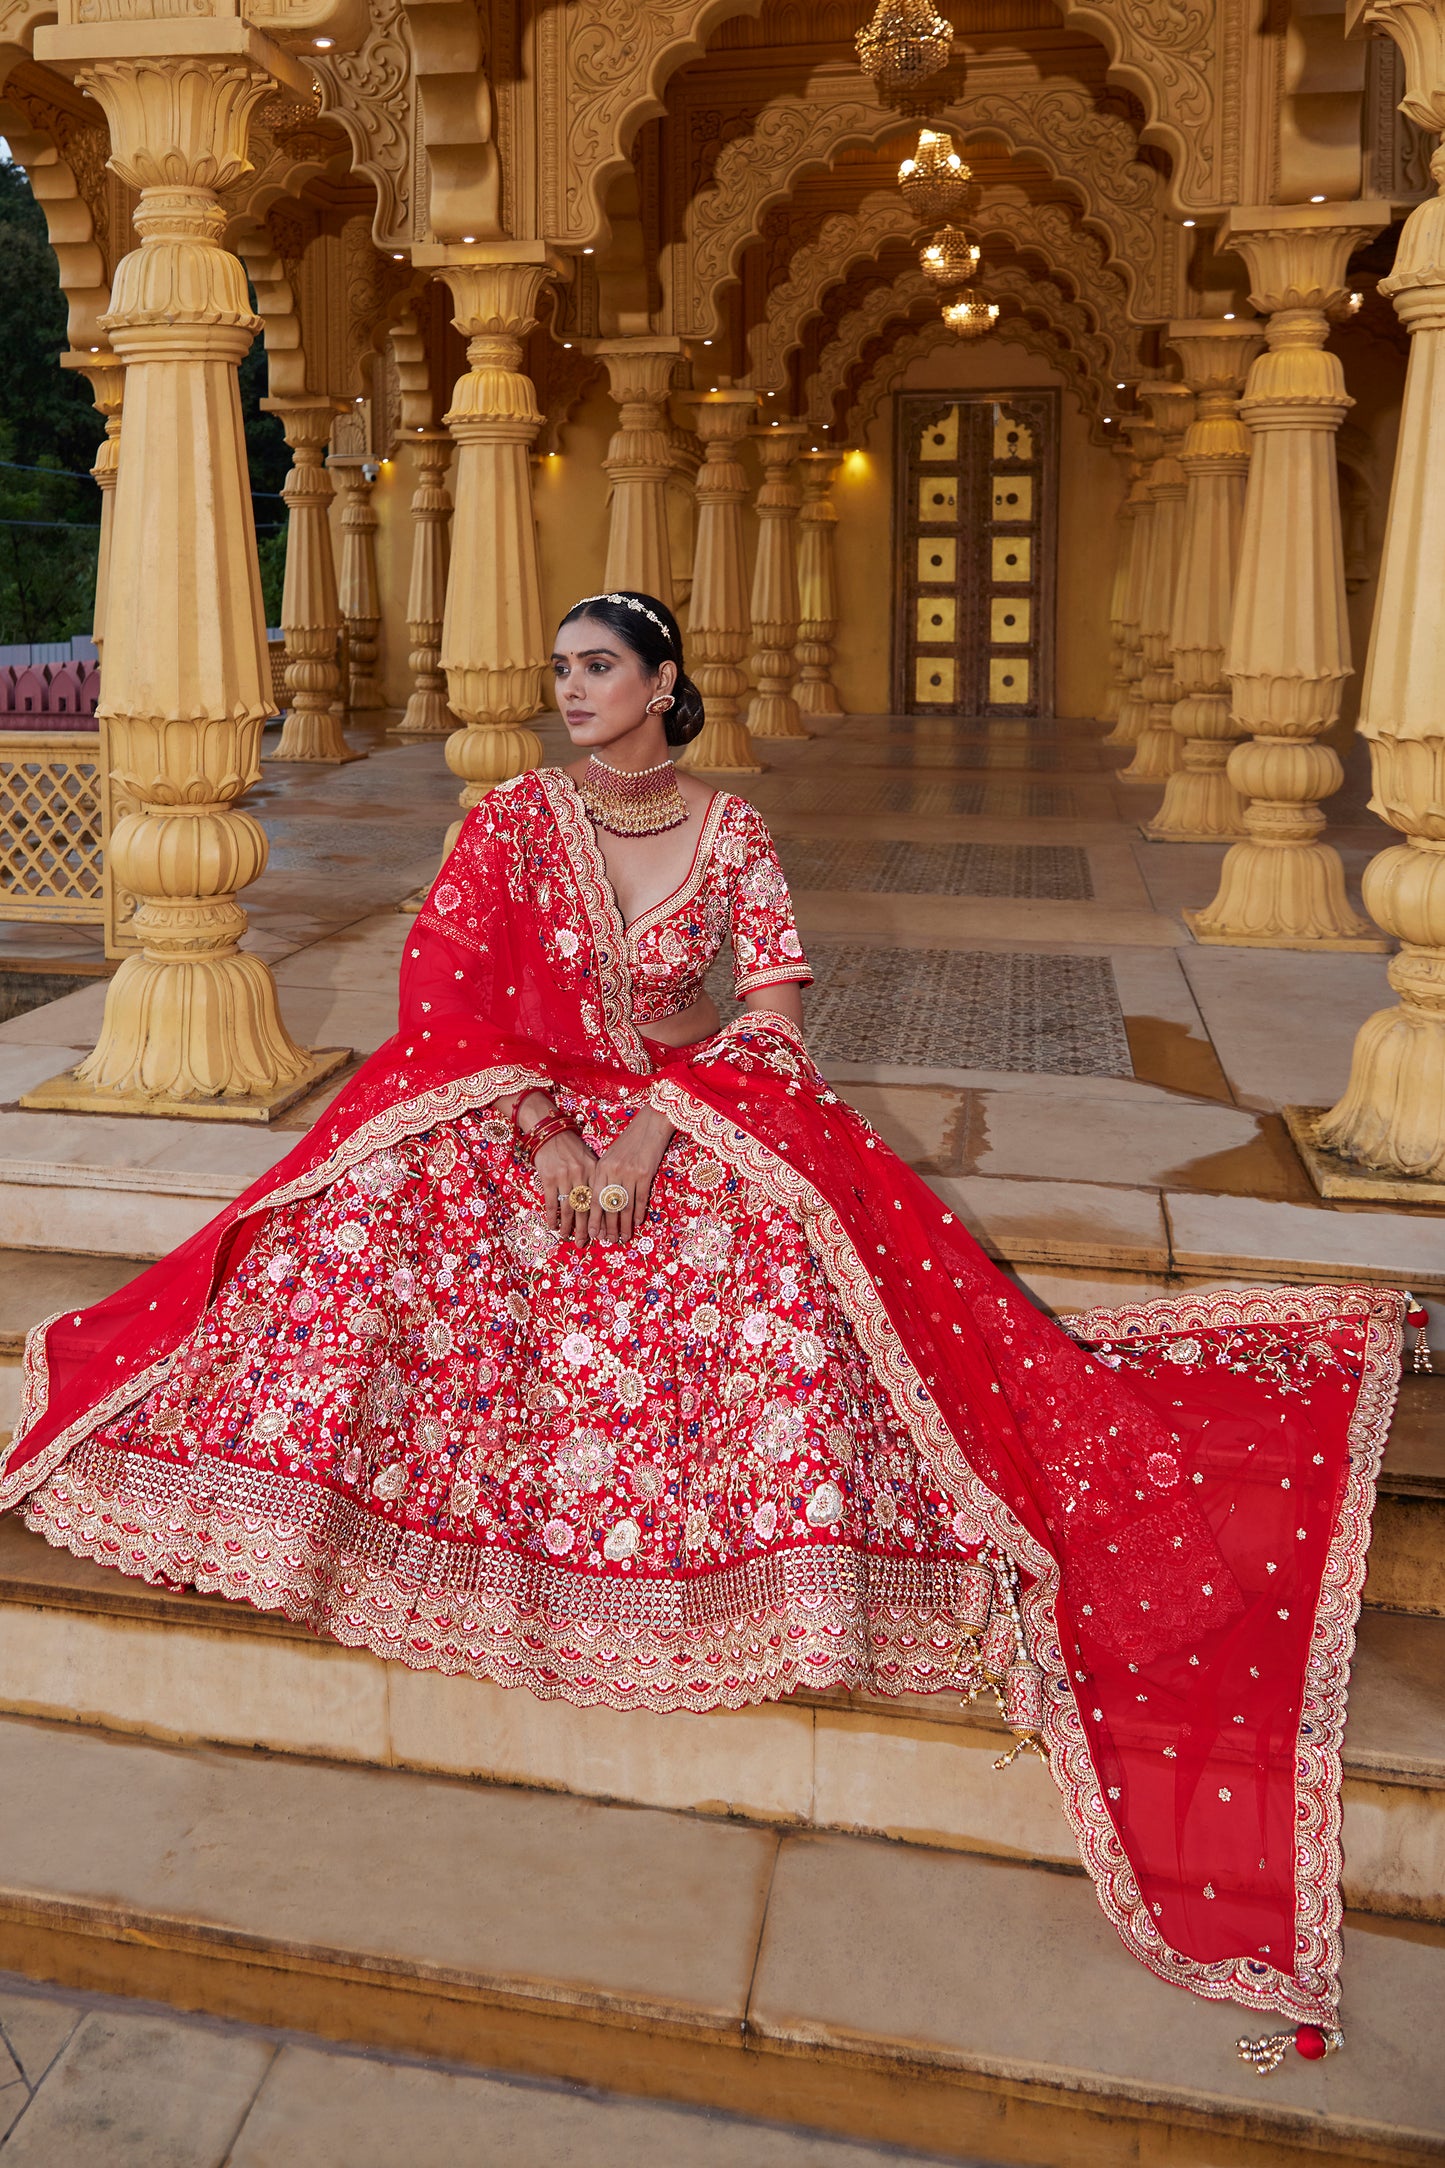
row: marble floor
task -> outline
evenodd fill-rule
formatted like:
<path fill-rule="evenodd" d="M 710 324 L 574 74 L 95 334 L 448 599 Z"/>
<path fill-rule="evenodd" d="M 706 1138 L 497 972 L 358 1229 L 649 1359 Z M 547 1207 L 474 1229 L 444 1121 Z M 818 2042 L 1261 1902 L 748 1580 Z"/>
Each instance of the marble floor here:
<path fill-rule="evenodd" d="M 40 1987 L 0 1974 L 0 2161 L 4 2168 L 630 2168 L 642 2161 L 666 2168 L 921 2168 L 935 2156 L 841 2140 L 719 2113 L 338 2046 L 312 2038 L 177 2013 L 167 2008 Z"/>
<path fill-rule="evenodd" d="M 1079 720 L 851 717 L 816 724 L 812 739 L 763 745 L 764 773 L 740 782 L 777 833 L 818 984 L 809 998 L 820 1062 L 904 1155 L 951 1195 L 977 1234 L 1048 1302 L 1064 1307 L 1211 1277 L 1385 1275 L 1445 1299 L 1443 1215 L 1425 1209 L 1324 1205 L 1314 1192 L 1280 1118 L 1286 1104 L 1329 1104 L 1345 1085 L 1356 1027 L 1389 998 L 1384 954 L 1312 954 L 1199 947 L 1182 914 L 1212 896 L 1223 847 L 1151 844 L 1141 834 L 1160 789 L 1121 783 L 1100 725 Z M 352 735 L 370 757 L 340 770 L 268 764 L 251 802 L 270 835 L 271 863 L 247 894 L 248 946 L 273 962 L 289 1027 L 309 1044 L 372 1050 L 393 1027 L 395 970 L 406 925 L 396 906 L 430 876 L 455 799 L 440 742 L 399 743 L 381 719 Z M 72 991 L 0 1023 L 0 1246 L 45 1248 L 51 1208 L 93 1230 L 67 1247 L 150 1256 L 281 1155 L 328 1101 L 333 1083 L 270 1129 L 20 1112 L 19 1094 L 73 1062 L 93 1042 L 105 993 L 96 933 L 0 925 L 0 971 L 75 972 Z M 1351 884 L 1391 833 L 1368 812 L 1355 762 L 1329 817 Z M 547 758 L 566 755 L 559 725 L 543 719 Z M 1431 1337 L 1445 1346 L 1445 1315 L 1437 1308 Z"/>

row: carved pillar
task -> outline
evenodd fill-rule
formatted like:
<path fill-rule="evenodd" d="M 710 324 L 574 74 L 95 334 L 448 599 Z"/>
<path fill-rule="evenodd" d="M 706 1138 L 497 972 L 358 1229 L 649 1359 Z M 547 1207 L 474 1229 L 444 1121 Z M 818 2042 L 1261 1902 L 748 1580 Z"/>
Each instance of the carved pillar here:
<path fill-rule="evenodd" d="M 411 736 L 448 736 L 458 725 L 447 704 L 446 682 L 438 663 L 445 604 L 452 504 L 444 481 L 453 448 L 446 432 L 421 429 L 407 440 L 417 462 L 417 482 L 411 501 L 413 541 L 407 613 L 411 650 L 408 661 L 415 682 L 397 734 Z"/>
<path fill-rule="evenodd" d="M 80 368 L 90 384 L 96 409 L 105 418 L 106 434 L 97 450 L 91 474 L 101 492 L 101 512 L 93 618 L 92 638 L 103 659 L 105 619 L 114 513 L 114 495 L 118 475 L 125 372 L 117 357 L 112 353 L 98 356 L 68 354 L 62 357 L 63 365 Z"/>
<path fill-rule="evenodd" d="M 469 372 L 458 380 L 446 421 L 456 445 L 452 544 L 441 645 L 451 707 L 463 726 L 447 740 L 446 759 L 463 785 L 459 801 L 464 811 L 479 803 L 494 785 L 539 765 L 542 747 L 536 733 L 524 726 L 543 706 L 542 685 L 549 649 L 543 622 L 530 449 L 542 422 L 532 383 L 521 367 L 523 342 L 535 324 L 538 298 L 550 273 L 538 250 L 537 260 L 471 260 L 440 265 L 456 305 L 455 325 L 468 339 Z M 448 849 L 460 825 L 449 831 Z"/>
<path fill-rule="evenodd" d="M 1152 413 L 1162 441 L 1149 478 L 1149 492 L 1154 508 L 1148 575 L 1141 594 L 1140 635 L 1145 670 L 1136 690 L 1144 718 L 1133 760 L 1118 773 L 1120 781 L 1153 782 L 1169 776 L 1179 763 L 1179 742 L 1172 729 L 1173 708 L 1180 694 L 1173 667 L 1172 632 L 1175 596 L 1183 543 L 1187 477 L 1178 457 L 1195 407 L 1192 394 L 1183 385 L 1162 380 L 1140 386 L 1140 395 Z"/>
<path fill-rule="evenodd" d="M 1108 620 L 1110 636 L 1109 679 L 1096 720 L 1112 728 L 1117 724 L 1126 683 L 1124 672 L 1126 653 L 1124 614 L 1127 598 L 1135 512 L 1132 490 L 1134 465 L 1126 445 L 1118 442 L 1114 448 L 1117 456 L 1127 461 L 1128 478 L 1123 499 L 1116 515 L 1114 565 L 1110 589 Z"/>
<path fill-rule="evenodd" d="M 756 687 L 747 722 L 753 738 L 807 738 L 791 688 L 800 611 L 797 553 L 797 526 L 801 495 L 793 470 L 807 425 L 792 422 L 756 426 L 753 431 L 763 465 L 763 479 L 756 498 L 759 532 L 751 599 L 753 666 Z"/>
<path fill-rule="evenodd" d="M 340 688 L 338 657 L 342 619 L 333 555 L 330 513 L 333 496 L 331 477 L 323 461 L 335 408 L 329 399 L 301 404 L 267 399 L 262 405 L 279 416 L 294 459 L 282 491 L 288 508 L 287 543 L 281 617 L 286 646 L 286 718 L 271 760 L 340 764 L 364 756 L 347 745 L 337 710 Z"/>
<path fill-rule="evenodd" d="M 338 590 L 341 614 L 346 626 L 347 682 L 344 689 L 345 705 L 352 713 L 373 712 L 384 707 L 385 699 L 376 678 L 381 613 L 375 547 L 379 518 L 370 499 L 377 473 L 372 461 L 357 456 L 332 454 L 327 465 L 340 482 L 342 543 Z"/>
<path fill-rule="evenodd" d="M 839 610 L 835 558 L 835 532 L 838 516 L 831 499 L 831 487 L 844 455 L 841 451 L 814 450 L 800 454 L 798 465 L 803 500 L 799 520 L 798 575 L 800 616 L 796 661 L 799 672 L 794 695 L 800 714 L 833 717 L 844 713 L 831 675 Z"/>
<path fill-rule="evenodd" d="M 746 389 L 723 389 L 693 396 L 688 401 L 705 454 L 696 478 L 697 523 L 687 642 L 690 671 L 703 696 L 706 715 L 704 729 L 681 756 L 680 765 L 703 774 L 756 774 L 761 772 L 741 709 L 749 681 L 741 666 L 749 636 L 748 588 L 742 512 L 748 481 L 739 457 L 739 445 L 757 409 L 757 394 Z"/>
<path fill-rule="evenodd" d="M 1145 726 L 1146 713 L 1138 691 L 1145 669 L 1140 624 L 1152 553 L 1155 506 L 1149 490 L 1149 477 L 1161 440 L 1151 415 L 1127 415 L 1123 424 L 1132 448 L 1133 476 L 1128 502 L 1132 510 L 1128 560 L 1121 616 L 1120 704 L 1116 725 L 1103 742 L 1120 746 L 1136 744 Z"/>
<path fill-rule="evenodd" d="M 611 481 L 609 539 L 603 586 L 605 590 L 626 589 L 652 594 L 672 608 L 674 599 L 665 487 L 674 462 L 667 403 L 680 345 L 678 339 L 630 338 L 599 342 L 596 351 L 607 365 L 612 396 L 620 410 L 620 426 L 611 439 L 603 461 Z"/>
<path fill-rule="evenodd" d="M 1253 437 L 1241 548 L 1224 669 L 1233 687 L 1232 713 L 1254 737 L 1230 752 L 1227 779 L 1246 799 L 1246 840 L 1233 845 L 1224 861 L 1218 893 L 1206 908 L 1186 914 L 1197 939 L 1210 943 L 1295 948 L 1380 948 L 1386 945 L 1348 905 L 1339 854 L 1318 840 L 1326 823 L 1319 801 L 1338 789 L 1344 773 L 1336 752 L 1318 740 L 1337 718 L 1341 686 L 1350 669 L 1335 449 L 1335 435 L 1350 404 L 1338 358 L 1324 351 L 1329 311 L 1345 302 L 1343 279 L 1349 254 L 1388 221 L 1388 206 L 1294 206 L 1227 213 L 1219 237 L 1247 261 L 1254 305 L 1268 315 L 1267 348 L 1250 369 L 1241 411 Z"/>
<path fill-rule="evenodd" d="M 1261 335 L 1241 323 L 1196 319 L 1170 326 L 1170 341 L 1182 360 L 1186 385 L 1197 395 L 1197 409 L 1179 457 L 1187 478 L 1184 531 L 1172 632 L 1175 676 L 1183 694 L 1173 709 L 1172 728 L 1180 742 L 1181 764 L 1167 779 L 1163 804 L 1144 832 L 1154 841 L 1227 841 L 1243 834 L 1244 803 L 1225 774 L 1230 746 L 1242 734 L 1230 711 L 1230 692 L 1223 674 L 1249 464 L 1249 435 L 1239 416 L 1239 397 L 1247 368 L 1261 346 Z"/>
<path fill-rule="evenodd" d="M 298 1048 L 281 1023 L 273 979 L 263 960 L 236 947 L 247 921 L 235 895 L 262 872 L 268 851 L 260 826 L 235 803 L 258 776 L 259 735 L 272 703 L 236 369 L 257 330 L 240 262 L 219 245 L 226 218 L 216 194 L 245 175 L 248 118 L 277 75 L 289 86 L 306 78 L 278 49 L 234 20 L 192 21 L 192 51 L 176 58 L 165 49 L 175 25 L 157 24 L 158 56 L 98 59 L 77 77 L 107 113 L 113 170 L 140 194 L 134 221 L 141 244 L 118 265 L 106 328 L 126 372 L 126 453 L 116 482 L 101 709 L 118 784 L 138 808 L 119 819 L 109 842 L 113 879 L 139 899 L 132 929 L 141 944 L 110 981 L 99 1044 L 77 1072 L 40 1087 L 26 1103 L 140 1113 L 218 1111 L 265 1119 L 336 1064 Z M 47 59 L 85 61 L 85 42 L 113 25 L 41 32 L 36 43 Z"/>
<path fill-rule="evenodd" d="M 1382 283 L 1412 339 L 1359 728 L 1370 743 L 1374 786 L 1371 804 L 1406 840 L 1378 855 L 1366 871 L 1363 897 L 1377 923 L 1402 943 L 1387 972 L 1400 1005 L 1372 1015 L 1357 1035 L 1348 1090 L 1316 1126 L 1319 1144 L 1397 1184 L 1402 1176 L 1445 1182 L 1445 613 L 1438 588 L 1445 558 L 1445 150 L 1436 149 L 1430 170 L 1441 193 L 1412 212 L 1405 225 L 1392 272 Z M 1445 36 L 1433 46 L 1433 69 L 1394 26 L 1397 13 L 1418 21 L 1424 10 L 1376 4 L 1369 13 L 1399 36 L 1407 56 L 1406 114 L 1431 130 L 1445 128 Z"/>

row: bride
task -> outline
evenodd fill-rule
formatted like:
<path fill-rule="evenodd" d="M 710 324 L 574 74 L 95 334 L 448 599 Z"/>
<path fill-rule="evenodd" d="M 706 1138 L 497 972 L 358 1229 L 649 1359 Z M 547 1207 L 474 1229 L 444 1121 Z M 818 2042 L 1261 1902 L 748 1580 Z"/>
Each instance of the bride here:
<path fill-rule="evenodd" d="M 579 601 L 556 636 L 556 696 L 579 759 L 502 784 L 469 814 L 405 946 L 399 1028 L 291 1155 L 182 1248 L 105 1302 L 37 1326 L 27 1349 L 27 1399 L 0 1490 L 49 1541 L 133 1575 L 240 1598 L 392 1659 L 618 1709 L 711 1711 L 814 1688 L 998 1694 L 1020 1741 L 1046 1754 L 1107 1916 L 1150 1969 L 1203 1995 L 1286 2014 L 1306 2055 L 1338 2043 L 1340 1734 L 1376 1474 L 1392 1407 L 1406 1297 L 1372 1286 L 1229 1290 L 1088 1316 L 1069 1334 L 1031 1307 L 930 1191 L 827 1086 L 805 1051 L 800 990 L 810 978 L 772 838 L 752 805 L 677 771 L 667 754 L 703 724 L 671 611 L 644 594 Z M 723 1027 L 703 980 L 726 942 L 741 1012 Z"/>

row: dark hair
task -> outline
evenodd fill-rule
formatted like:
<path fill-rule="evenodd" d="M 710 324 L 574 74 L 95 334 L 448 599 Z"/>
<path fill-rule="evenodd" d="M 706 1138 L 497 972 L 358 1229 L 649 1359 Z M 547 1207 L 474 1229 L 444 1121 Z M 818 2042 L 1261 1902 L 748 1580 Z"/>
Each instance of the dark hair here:
<path fill-rule="evenodd" d="M 582 599 L 570 608 L 561 622 L 565 625 L 582 617 L 596 619 L 623 640 L 649 673 L 656 676 L 664 662 L 674 662 L 678 673 L 672 692 L 673 705 L 664 714 L 664 735 L 669 746 L 686 745 L 701 732 L 705 718 L 703 698 L 695 683 L 682 671 L 682 636 L 672 611 L 657 598 L 637 591 L 621 590 Z"/>

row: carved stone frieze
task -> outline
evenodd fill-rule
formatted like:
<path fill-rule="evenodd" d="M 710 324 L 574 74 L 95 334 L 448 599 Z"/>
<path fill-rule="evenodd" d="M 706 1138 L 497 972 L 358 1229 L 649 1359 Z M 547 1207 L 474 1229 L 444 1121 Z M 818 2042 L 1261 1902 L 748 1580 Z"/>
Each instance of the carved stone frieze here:
<path fill-rule="evenodd" d="M 681 238 L 663 251 L 662 274 L 674 328 L 686 336 L 717 336 L 721 295 L 770 207 L 786 199 L 807 169 L 830 165 L 850 146 L 882 141 L 899 131 L 898 116 L 879 104 L 856 73 L 828 68 L 809 78 L 804 93 L 774 97 L 758 110 L 751 129 L 722 146 L 712 183 L 687 201 Z M 1103 238 L 1128 282 L 1134 320 L 1148 322 L 1170 313 L 1181 264 L 1180 233 L 1164 216 L 1164 186 L 1156 169 L 1138 159 L 1139 140 L 1128 122 L 1075 83 L 1054 81 L 1016 92 L 983 87 L 940 117 L 962 138 L 996 139 L 1010 151 L 1031 153 L 1080 193 L 1083 220 Z"/>
<path fill-rule="evenodd" d="M 1234 57 L 1245 26 L 1241 9 L 1228 0 L 1213 5 L 1211 0 L 1060 0 L 1064 17 L 1096 33 L 1111 57 L 1113 77 L 1127 84 L 1142 101 L 1150 124 L 1149 137 L 1167 146 L 1175 166 L 1175 185 L 1180 199 L 1195 208 L 1221 200 L 1221 169 L 1229 155 L 1220 139 L 1221 106 L 1218 90 L 1219 64 Z"/>
<path fill-rule="evenodd" d="M 358 51 L 317 55 L 312 63 L 319 88 L 319 110 L 342 126 L 351 142 L 354 168 L 376 187 L 376 209 L 371 229 L 378 249 L 398 248 L 426 236 L 425 209 L 419 206 L 414 145 L 419 132 L 416 113 L 417 86 L 410 31 L 402 0 L 370 0 L 370 28 Z"/>

